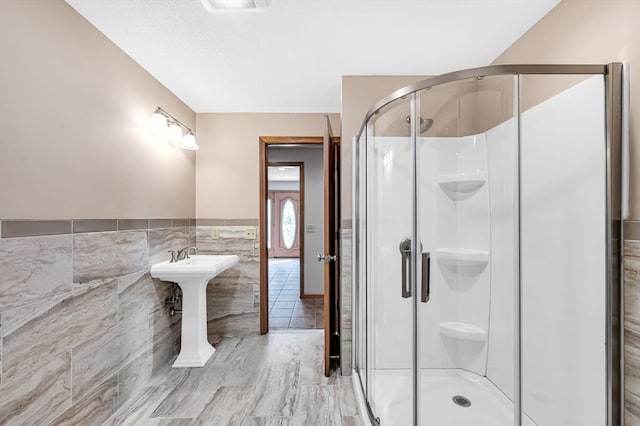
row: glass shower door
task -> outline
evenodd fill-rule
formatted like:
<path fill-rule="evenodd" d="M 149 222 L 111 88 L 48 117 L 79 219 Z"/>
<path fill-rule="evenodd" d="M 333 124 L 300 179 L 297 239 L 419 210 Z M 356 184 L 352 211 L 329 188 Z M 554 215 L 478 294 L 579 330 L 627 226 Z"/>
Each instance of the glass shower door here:
<path fill-rule="evenodd" d="M 517 284 L 517 178 L 518 120 L 515 111 L 516 77 L 509 75 L 460 80 L 423 90 L 418 94 L 414 131 L 417 135 L 417 231 L 423 249 L 413 256 L 418 265 L 417 324 L 417 386 L 418 426 L 514 426 L 517 395 L 514 391 L 514 316 Z"/>
<path fill-rule="evenodd" d="M 412 155 L 414 140 L 411 129 L 412 100 L 414 96 L 410 95 L 384 107 L 368 125 L 366 151 L 366 251 L 367 313 L 366 317 L 367 325 L 366 393 L 373 413 L 383 425 L 414 425 L 414 373 L 415 349 L 414 307 L 411 266 L 410 239 L 413 233 L 414 210 L 414 199 L 412 193 L 414 168 Z"/>

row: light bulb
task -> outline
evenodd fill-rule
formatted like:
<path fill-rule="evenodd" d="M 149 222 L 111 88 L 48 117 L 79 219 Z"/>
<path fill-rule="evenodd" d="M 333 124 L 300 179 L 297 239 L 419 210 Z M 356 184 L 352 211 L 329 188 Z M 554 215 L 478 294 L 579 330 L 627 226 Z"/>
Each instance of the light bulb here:
<path fill-rule="evenodd" d="M 161 113 L 158 108 L 151 116 L 150 121 L 150 126 L 153 132 L 159 134 L 164 134 L 168 128 L 167 123 L 167 119 L 165 115 Z"/>
<path fill-rule="evenodd" d="M 191 131 L 190 131 L 186 134 L 185 134 L 183 138 L 180 146 L 184 149 L 193 150 L 198 150 L 199 148 L 196 142 L 196 141 L 195 137 Z"/>
<path fill-rule="evenodd" d="M 167 140 L 174 143 L 180 143 L 182 140 L 182 130 L 180 126 L 175 122 L 171 122 L 168 127 L 167 136 Z"/>

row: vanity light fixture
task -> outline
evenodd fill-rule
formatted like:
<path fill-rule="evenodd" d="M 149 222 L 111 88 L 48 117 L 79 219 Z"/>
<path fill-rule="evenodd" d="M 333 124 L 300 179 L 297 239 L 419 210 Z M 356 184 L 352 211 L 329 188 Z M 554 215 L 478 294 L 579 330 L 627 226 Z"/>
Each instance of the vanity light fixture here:
<path fill-rule="evenodd" d="M 179 143 L 181 148 L 191 150 L 196 150 L 199 148 L 196 142 L 195 137 L 191 129 L 160 107 L 158 107 L 151 116 L 150 125 L 154 132 L 160 135 L 164 135 L 169 142 Z M 186 133 L 183 137 L 182 128 L 186 129 Z"/>
<path fill-rule="evenodd" d="M 225 13 L 242 12 L 246 13 L 257 12 L 264 12 L 269 5 L 269 0 L 201 0 L 203 6 L 208 13 Z"/>

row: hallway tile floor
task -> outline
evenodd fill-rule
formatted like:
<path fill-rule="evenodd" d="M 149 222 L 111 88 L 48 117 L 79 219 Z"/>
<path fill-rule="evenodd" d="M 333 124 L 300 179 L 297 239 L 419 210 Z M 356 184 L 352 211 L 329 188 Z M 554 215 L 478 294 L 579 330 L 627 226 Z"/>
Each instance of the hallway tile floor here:
<path fill-rule="evenodd" d="M 324 324 L 323 298 L 300 298 L 300 263 L 298 258 L 271 258 L 269 262 L 269 330 L 282 329 L 316 329 L 323 328 Z"/>
<path fill-rule="evenodd" d="M 120 425 L 223 426 L 262 426 L 273 425 L 302 426 L 361 425 L 356 401 L 350 377 L 343 377 L 336 374 L 328 378 L 323 376 L 323 332 L 319 330 L 280 330 L 262 336 L 256 335 L 222 340 L 217 346 L 217 350 L 203 368 L 172 368 L 170 363 L 161 369 L 138 395 L 126 403 L 102 425 L 106 426 Z"/>

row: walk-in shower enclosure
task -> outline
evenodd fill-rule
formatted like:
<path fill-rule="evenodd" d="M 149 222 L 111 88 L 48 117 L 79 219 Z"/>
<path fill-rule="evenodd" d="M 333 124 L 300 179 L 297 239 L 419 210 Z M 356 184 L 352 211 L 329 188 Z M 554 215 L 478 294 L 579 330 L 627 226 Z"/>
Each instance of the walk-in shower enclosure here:
<path fill-rule="evenodd" d="M 485 67 L 431 78 L 394 92 L 371 109 L 354 144 L 354 363 L 371 424 L 450 426 L 588 426 L 617 425 L 620 421 L 620 244 L 623 195 L 622 166 L 622 64 L 601 65 L 530 65 Z"/>

